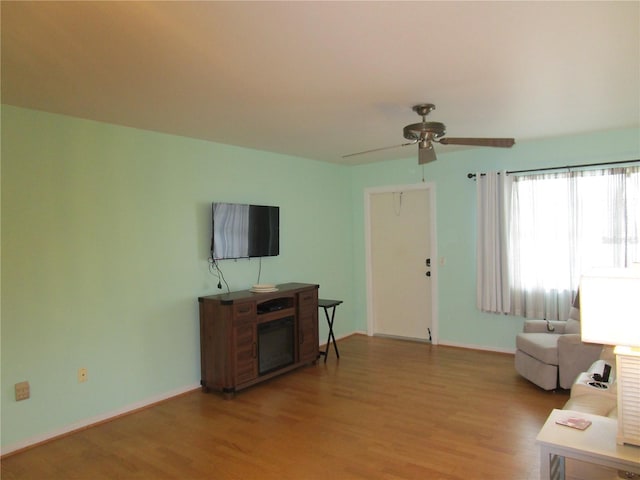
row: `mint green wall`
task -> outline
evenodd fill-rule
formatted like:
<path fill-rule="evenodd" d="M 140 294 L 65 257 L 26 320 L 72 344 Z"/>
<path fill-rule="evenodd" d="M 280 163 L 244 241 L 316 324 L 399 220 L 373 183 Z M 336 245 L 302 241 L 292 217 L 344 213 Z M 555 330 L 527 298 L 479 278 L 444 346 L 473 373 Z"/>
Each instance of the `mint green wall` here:
<path fill-rule="evenodd" d="M 336 319 L 337 336 L 366 330 L 363 204 L 365 188 L 420 182 L 424 171 L 408 149 L 408 159 L 346 167 L 11 107 L 2 106 L 2 198 L 1 415 L 3 448 L 167 393 L 199 384 L 199 352 L 197 296 L 217 293 L 216 280 L 207 270 L 210 229 L 210 202 L 217 200 L 281 205 L 281 256 L 263 259 L 261 282 L 274 283 L 293 281 L 319 283 L 321 296 L 344 299 Z M 440 340 L 444 343 L 512 350 L 515 333 L 521 329 L 522 319 L 478 313 L 475 307 L 475 183 L 465 177 L 467 172 L 506 168 L 511 169 L 640 158 L 639 130 L 625 130 L 518 144 L 512 150 L 476 149 L 441 154 L 438 161 L 424 167 L 425 178 L 436 185 L 438 255 L 448 260 L 438 271 Z M 231 289 L 243 289 L 257 282 L 258 260 L 222 261 L 224 272 Z M 31 383 L 31 399 L 18 403 L 13 398 L 14 383 L 25 380 Z M 87 367 L 90 381 L 79 385 L 75 376 L 79 367 Z M 326 326 L 320 318 L 321 342 L 326 338 Z"/>
<path fill-rule="evenodd" d="M 439 160 L 424 167 L 424 181 L 435 183 L 436 192 L 438 257 L 446 258 L 446 264 L 438 269 L 439 337 L 440 343 L 508 351 L 515 350 L 515 334 L 522 329 L 522 318 L 481 313 L 475 309 L 475 232 L 476 196 L 475 181 L 467 179 L 467 173 L 491 170 L 512 170 L 636 159 L 640 159 L 640 129 L 629 129 L 586 135 L 517 143 L 512 149 L 482 148 L 449 152 L 439 155 Z M 355 258 L 356 314 L 366 329 L 365 276 L 364 240 L 364 190 L 370 187 L 419 183 L 423 177 L 423 169 L 417 165 L 416 152 L 410 152 L 411 158 L 364 165 L 351 169 L 354 228 L 353 234 Z"/>
<path fill-rule="evenodd" d="M 268 284 L 293 281 L 319 283 L 322 297 L 349 299 L 353 297 L 350 182 L 345 167 L 28 110 L 2 106 L 2 201 L 1 414 L 3 447 L 170 392 L 199 384 L 199 357 L 198 296 L 218 293 L 216 279 L 209 274 L 207 260 L 210 238 L 210 203 L 216 200 L 279 205 L 281 209 L 281 256 L 263 259 L 261 281 Z M 231 290 L 247 288 L 257 282 L 258 259 L 220 262 Z M 344 301 L 336 327 L 338 336 L 354 330 L 353 301 Z M 14 383 L 29 380 L 32 398 L 19 402 L 14 401 Z M 87 367 L 89 382 L 79 385 L 76 377 L 78 368 Z M 320 323 L 321 338 L 326 338 L 325 321 Z"/>

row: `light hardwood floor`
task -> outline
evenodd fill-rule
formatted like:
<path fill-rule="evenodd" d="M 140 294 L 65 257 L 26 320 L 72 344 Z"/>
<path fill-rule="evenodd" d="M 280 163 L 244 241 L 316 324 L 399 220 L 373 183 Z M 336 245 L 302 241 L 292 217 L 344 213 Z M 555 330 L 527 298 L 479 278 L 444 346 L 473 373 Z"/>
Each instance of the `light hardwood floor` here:
<path fill-rule="evenodd" d="M 353 335 L 338 342 L 341 355 L 339 362 L 332 351 L 327 362 L 305 367 L 237 394 L 234 400 L 224 400 L 220 395 L 191 392 L 129 415 L 3 458 L 1 474 L 2 480 L 27 479 L 361 479 L 404 479 L 453 480 L 486 479 L 537 480 L 539 463 L 535 437 L 552 408 L 561 408 L 568 398 L 567 392 L 544 392 L 515 374 L 512 355 Z"/>

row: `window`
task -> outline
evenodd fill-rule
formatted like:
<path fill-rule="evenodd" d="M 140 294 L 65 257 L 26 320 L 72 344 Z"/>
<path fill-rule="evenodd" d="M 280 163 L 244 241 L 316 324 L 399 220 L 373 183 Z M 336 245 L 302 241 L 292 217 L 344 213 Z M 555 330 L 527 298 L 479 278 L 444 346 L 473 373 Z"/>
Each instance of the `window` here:
<path fill-rule="evenodd" d="M 510 313 L 534 318 L 567 319 L 571 301 L 577 290 L 581 273 L 593 267 L 627 267 L 640 260 L 639 230 L 640 226 L 640 167 L 621 168 L 537 175 L 515 176 L 511 183 L 511 208 L 507 215 Z"/>

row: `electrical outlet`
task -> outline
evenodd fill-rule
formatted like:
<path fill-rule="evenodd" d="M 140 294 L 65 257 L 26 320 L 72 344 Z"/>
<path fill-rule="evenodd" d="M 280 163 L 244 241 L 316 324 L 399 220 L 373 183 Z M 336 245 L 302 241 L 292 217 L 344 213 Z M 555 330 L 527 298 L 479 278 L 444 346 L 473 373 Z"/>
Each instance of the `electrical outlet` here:
<path fill-rule="evenodd" d="M 78 382 L 81 383 L 86 382 L 88 379 L 88 373 L 86 368 L 82 368 L 78 369 Z"/>
<path fill-rule="evenodd" d="M 30 386 L 27 380 L 23 382 L 15 383 L 15 397 L 16 401 L 24 400 L 30 398 Z"/>

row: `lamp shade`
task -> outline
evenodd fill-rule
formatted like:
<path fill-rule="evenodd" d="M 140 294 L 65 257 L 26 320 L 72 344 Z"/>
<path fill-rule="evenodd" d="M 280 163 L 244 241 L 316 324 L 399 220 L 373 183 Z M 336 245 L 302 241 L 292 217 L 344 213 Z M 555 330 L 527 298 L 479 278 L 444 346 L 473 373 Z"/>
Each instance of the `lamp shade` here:
<path fill-rule="evenodd" d="M 583 341 L 602 344 L 630 346 L 636 347 L 640 346 L 640 268 L 618 268 L 614 269 L 594 269 L 583 275 L 580 284 L 580 298 L 581 336 Z"/>

